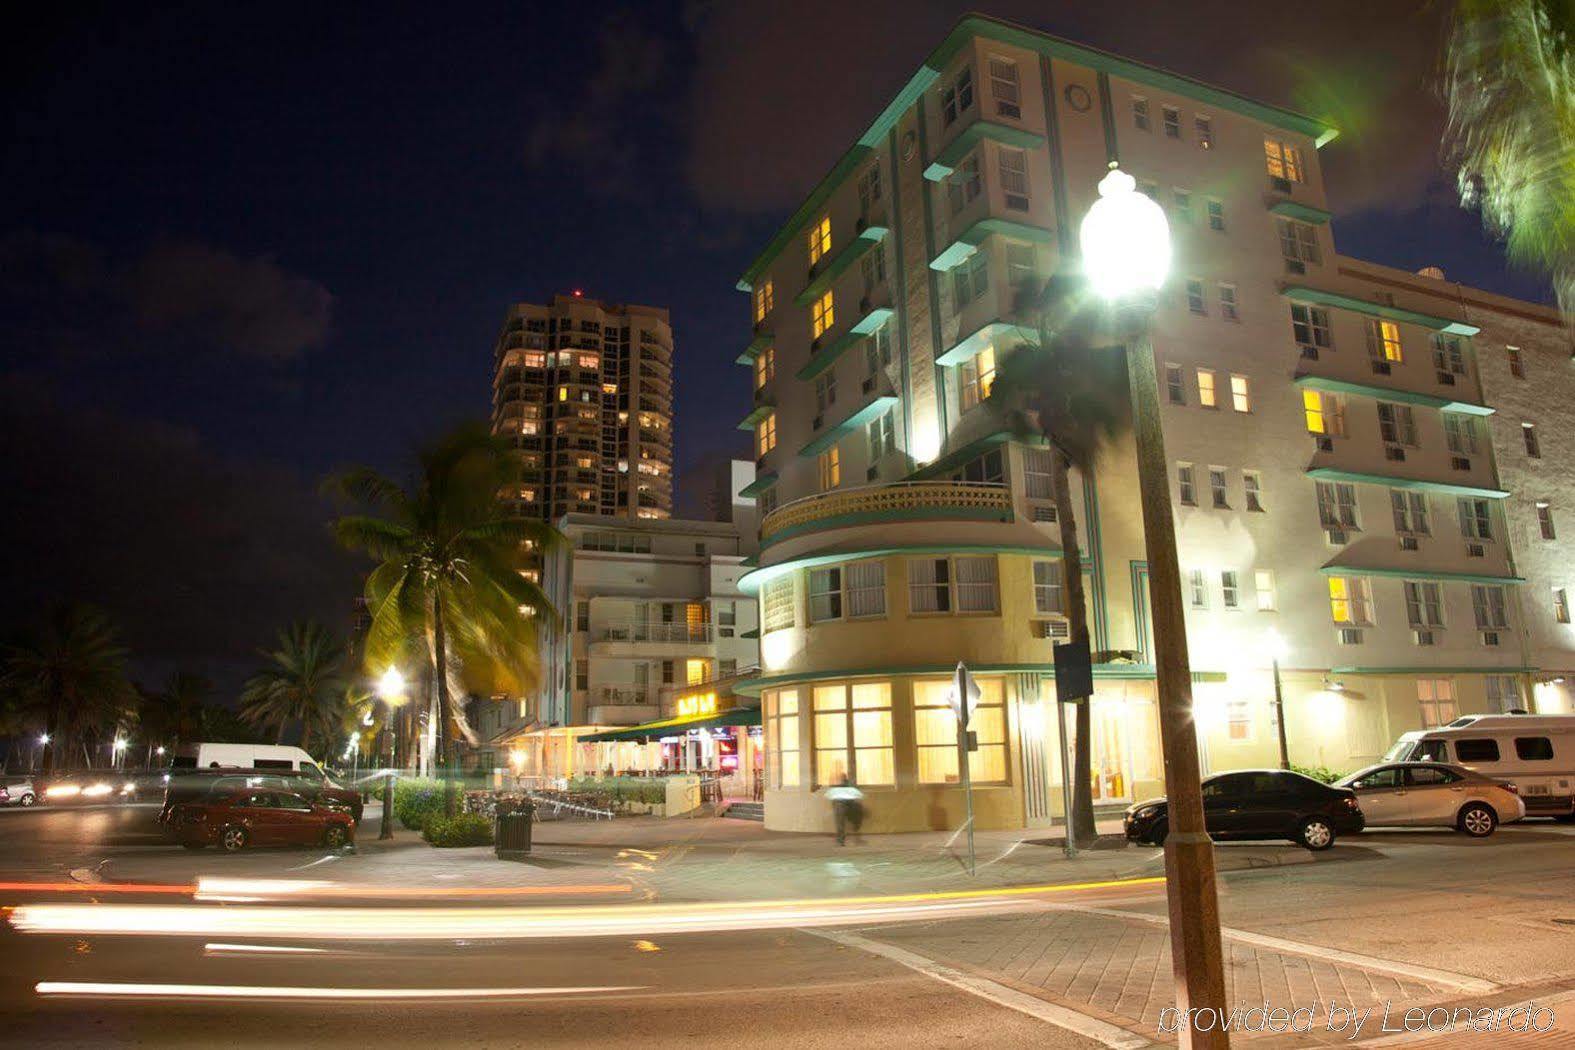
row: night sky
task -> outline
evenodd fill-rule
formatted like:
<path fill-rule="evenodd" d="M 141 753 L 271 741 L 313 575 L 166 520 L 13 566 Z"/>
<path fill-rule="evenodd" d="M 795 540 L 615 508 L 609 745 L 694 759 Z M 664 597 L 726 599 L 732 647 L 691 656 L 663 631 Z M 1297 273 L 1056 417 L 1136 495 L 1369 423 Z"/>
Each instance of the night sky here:
<path fill-rule="evenodd" d="M 3 67 L 6 138 L 0 152 L 0 491 L 5 495 L 0 630 L 28 625 L 55 599 L 93 600 L 118 617 L 146 678 L 186 665 L 234 684 L 278 626 L 305 615 L 345 628 L 361 562 L 332 548 L 315 484 L 332 467 L 361 461 L 399 472 L 412 446 L 456 420 L 490 411 L 490 350 L 508 304 L 581 288 L 589 296 L 670 307 L 675 331 L 679 512 L 698 513 L 706 464 L 748 448 L 734 424 L 748 403 L 746 371 L 730 364 L 747 332 L 746 300 L 732 285 L 758 249 L 968 5 L 813 1 L 672 4 L 171 5 L 152 13 L 88 4 L 34 5 L 34 24 L 11 27 Z M 1460 211 L 1436 158 L 1443 113 L 1431 86 L 1441 31 L 1437 3 L 1355 0 L 1268 5 L 1252 0 L 1088 5 L 1043 0 L 979 5 L 981 9 L 1331 118 L 1347 133 L 1323 154 L 1341 251 L 1408 269 L 1440 264 L 1453 280 L 1546 301 L 1544 282 L 1509 271 L 1473 216 Z"/>

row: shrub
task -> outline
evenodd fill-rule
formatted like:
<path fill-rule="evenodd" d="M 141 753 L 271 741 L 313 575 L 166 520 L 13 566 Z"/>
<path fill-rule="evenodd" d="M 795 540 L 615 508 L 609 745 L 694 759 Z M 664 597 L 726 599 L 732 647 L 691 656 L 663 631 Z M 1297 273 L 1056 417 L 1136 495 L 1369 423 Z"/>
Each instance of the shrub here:
<path fill-rule="evenodd" d="M 653 777 L 588 777 L 572 778 L 568 783 L 568 791 L 597 796 L 610 805 L 628 802 L 652 804 L 663 804 L 666 798 L 665 778 Z"/>
<path fill-rule="evenodd" d="M 1343 772 L 1332 770 L 1323 766 L 1302 766 L 1293 763 L 1290 767 L 1292 771 L 1319 781 L 1330 785 L 1344 776 Z"/>
<path fill-rule="evenodd" d="M 399 778 L 396 783 L 394 803 L 394 814 L 406 829 L 421 830 L 432 816 L 442 816 L 444 808 L 444 782 L 429 778 Z"/>
<path fill-rule="evenodd" d="M 494 841 L 492 820 L 480 814 L 472 813 L 461 813 L 450 819 L 439 814 L 429 815 L 422 832 L 424 840 L 436 847 L 467 847 L 491 845 Z"/>

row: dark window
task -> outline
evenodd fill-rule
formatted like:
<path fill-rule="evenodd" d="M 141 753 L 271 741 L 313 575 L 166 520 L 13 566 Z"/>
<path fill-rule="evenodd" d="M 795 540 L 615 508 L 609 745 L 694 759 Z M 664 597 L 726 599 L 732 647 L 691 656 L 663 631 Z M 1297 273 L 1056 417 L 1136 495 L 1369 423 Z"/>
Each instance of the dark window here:
<path fill-rule="evenodd" d="M 276 808 L 275 795 L 264 792 L 257 792 L 250 795 L 243 804 L 248 808 Z"/>
<path fill-rule="evenodd" d="M 1497 741 L 1492 739 L 1460 739 L 1455 742 L 1457 760 L 1461 762 L 1497 762 L 1501 758 Z"/>
<path fill-rule="evenodd" d="M 252 764 L 253 768 L 259 769 L 278 770 L 292 770 L 293 768 L 291 761 L 287 759 L 255 759 Z"/>
<path fill-rule="evenodd" d="M 279 808 L 301 811 L 310 811 L 312 807 L 308 801 L 299 795 L 291 794 L 281 794 L 276 797 Z"/>
<path fill-rule="evenodd" d="M 1240 794 L 1243 786 L 1243 778 L 1239 775 L 1221 777 L 1207 782 L 1202 786 L 1202 794 L 1205 799 L 1234 797 Z"/>
<path fill-rule="evenodd" d="M 1461 779 L 1459 775 L 1451 771 L 1435 767 L 1421 767 L 1407 770 L 1407 779 L 1410 786 L 1417 787 L 1424 787 L 1443 784 L 1453 783 Z"/>
<path fill-rule="evenodd" d="M 1553 759 L 1553 751 L 1550 739 L 1545 737 L 1530 737 L 1526 738 L 1515 738 L 1515 750 L 1518 758 L 1525 761 L 1549 761 Z"/>
<path fill-rule="evenodd" d="M 1243 775 L 1245 793 L 1251 796 L 1262 796 L 1274 794 L 1284 794 L 1295 791 L 1297 785 L 1288 782 L 1293 779 L 1273 772 L 1262 772 Z"/>
<path fill-rule="evenodd" d="M 171 764 L 171 768 L 178 769 L 192 769 L 196 768 L 196 760 L 195 756 L 187 756 L 177 755 L 172 758 Z"/>
<path fill-rule="evenodd" d="M 1401 769 L 1390 767 L 1375 771 L 1352 783 L 1351 787 L 1360 789 L 1397 788 L 1401 785 Z"/>

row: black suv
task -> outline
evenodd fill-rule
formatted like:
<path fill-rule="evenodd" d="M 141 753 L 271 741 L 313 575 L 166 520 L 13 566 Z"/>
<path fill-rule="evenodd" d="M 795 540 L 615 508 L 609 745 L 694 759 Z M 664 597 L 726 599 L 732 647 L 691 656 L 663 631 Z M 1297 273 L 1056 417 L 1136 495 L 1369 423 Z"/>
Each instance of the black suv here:
<path fill-rule="evenodd" d="M 1213 839 L 1287 839 L 1315 852 L 1330 848 L 1339 834 L 1360 832 L 1366 824 L 1353 790 L 1334 787 L 1302 775 L 1284 770 L 1247 770 L 1212 775 L 1202 782 L 1206 830 Z M 1167 799 L 1159 798 L 1134 804 L 1124 814 L 1125 836 L 1132 841 L 1162 846 L 1169 830 Z"/>

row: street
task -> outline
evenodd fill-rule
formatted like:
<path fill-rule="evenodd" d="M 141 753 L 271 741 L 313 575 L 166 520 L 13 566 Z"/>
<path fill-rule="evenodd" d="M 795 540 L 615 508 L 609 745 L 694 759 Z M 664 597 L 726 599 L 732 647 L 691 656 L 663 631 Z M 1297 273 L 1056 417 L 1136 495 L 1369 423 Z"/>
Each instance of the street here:
<path fill-rule="evenodd" d="M 928 842 L 907 849 L 874 840 L 833 854 L 818 837 L 773 836 L 734 820 L 538 824 L 538 849 L 529 865 L 499 863 L 486 850 L 434 851 L 400 832 L 398 872 L 380 867 L 372 816 L 358 854 L 325 860 L 322 851 L 276 850 L 229 857 L 150 844 L 151 807 L 133 806 L 0 813 L 8 922 L 0 1023 L 18 1045 L 294 1045 L 331 1040 L 399 1046 L 457 1041 L 496 1045 L 640 1042 L 651 1045 L 822 1045 L 836 1040 L 870 1046 L 1138 1046 L 1175 1039 L 1161 1031 L 1172 998 L 1162 885 L 1149 873 L 1155 850 L 1093 851 L 1072 862 L 1047 845 L 982 843 L 1003 856 L 978 877 L 935 878 Z M 1569 859 L 1575 828 L 1529 823 L 1482 841 L 1433 832 L 1365 833 L 1318 857 L 1275 842 L 1219 845 L 1230 1003 L 1313 1007 L 1314 1031 L 1251 1036 L 1266 1046 L 1397 1036 L 1404 1008 L 1442 1004 L 1490 1007 L 1532 1000 L 1574 1013 L 1575 925 Z M 1361 1030 L 1330 1031 L 1329 1007 L 1371 1007 L 1393 1003 L 1387 1033 L 1376 1011 Z M 925 876 L 937 892 L 899 892 L 906 867 Z M 614 844 L 642 836 L 674 839 L 667 849 Z M 458 886 L 444 871 L 476 872 Z"/>

